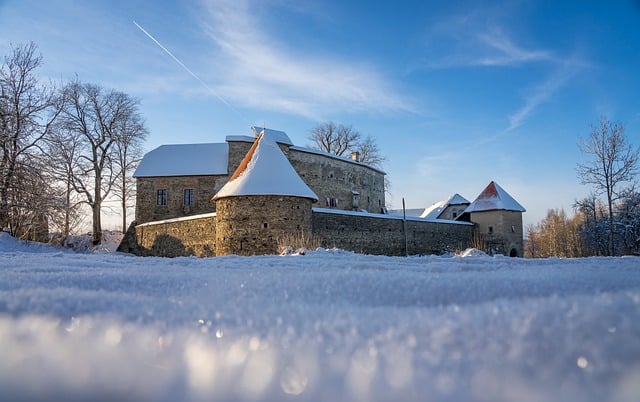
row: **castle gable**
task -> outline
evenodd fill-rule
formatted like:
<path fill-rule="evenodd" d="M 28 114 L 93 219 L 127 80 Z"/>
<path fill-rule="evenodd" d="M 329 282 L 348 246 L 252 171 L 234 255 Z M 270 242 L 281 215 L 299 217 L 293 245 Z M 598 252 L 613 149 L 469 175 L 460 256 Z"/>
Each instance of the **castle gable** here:
<path fill-rule="evenodd" d="M 204 144 L 181 144 L 163 145 L 147 153 L 143 158 L 134 174 L 135 178 L 146 177 L 192 176 L 217 175 L 224 175 L 228 174 L 228 143 L 206 143 Z"/>
<path fill-rule="evenodd" d="M 433 204 L 432 206 L 425 208 L 425 209 L 420 216 L 421 218 L 430 219 L 439 219 L 444 211 L 450 206 L 457 205 L 467 205 L 471 203 L 460 195 L 456 193 L 447 199 Z"/>

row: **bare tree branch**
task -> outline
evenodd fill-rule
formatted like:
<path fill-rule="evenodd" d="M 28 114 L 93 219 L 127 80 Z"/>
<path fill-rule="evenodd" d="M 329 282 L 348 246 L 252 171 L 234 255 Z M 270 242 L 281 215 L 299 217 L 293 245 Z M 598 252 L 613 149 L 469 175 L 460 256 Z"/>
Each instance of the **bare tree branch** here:
<path fill-rule="evenodd" d="M 358 161 L 370 165 L 378 167 L 385 161 L 385 157 L 381 155 L 376 142 L 371 136 L 364 137 L 351 126 L 347 126 L 329 121 L 318 125 L 311 129 L 309 138 L 313 143 L 312 147 L 330 153 L 340 156 L 348 156 L 349 152 L 358 152 Z"/>
<path fill-rule="evenodd" d="M 138 101 L 121 92 L 105 89 L 99 86 L 81 82 L 77 80 L 65 86 L 64 95 L 67 100 L 67 106 L 61 116 L 64 129 L 78 136 L 79 144 L 76 162 L 71 173 L 71 181 L 74 191 L 82 195 L 92 210 L 93 244 L 100 243 L 102 236 L 101 214 L 103 201 L 110 193 L 116 184 L 116 179 L 122 172 L 125 176 L 133 172 L 123 168 L 123 164 L 119 162 L 119 154 L 125 142 L 142 141 L 147 133 L 138 110 Z M 135 135 L 141 138 L 130 138 Z"/>
<path fill-rule="evenodd" d="M 42 65 L 42 56 L 36 54 L 37 46 L 32 42 L 28 44 L 12 47 L 11 53 L 6 56 L 0 70 L 0 226 L 8 225 L 11 220 L 11 202 L 20 202 L 16 194 L 26 194 L 18 188 L 22 183 L 17 179 L 18 169 L 34 172 L 27 164 L 37 160 L 32 157 L 40 152 L 43 140 L 49 135 L 53 125 L 61 110 L 62 103 L 52 87 L 40 84 L 35 72 Z"/>

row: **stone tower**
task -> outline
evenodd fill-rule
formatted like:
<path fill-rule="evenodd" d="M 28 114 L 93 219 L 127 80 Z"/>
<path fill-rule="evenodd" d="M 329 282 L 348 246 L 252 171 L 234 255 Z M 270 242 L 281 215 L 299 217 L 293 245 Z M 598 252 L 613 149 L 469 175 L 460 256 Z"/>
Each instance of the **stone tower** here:
<path fill-rule="evenodd" d="M 312 228 L 312 203 L 317 201 L 318 197 L 304 182 L 291 165 L 274 138 L 270 138 L 268 131 L 263 130 L 254 143 L 230 179 L 212 199 L 217 205 L 215 252 L 217 256 L 232 254 L 243 255 L 274 254 L 278 252 L 278 240 L 290 236 L 298 234 L 310 235 Z"/>
<path fill-rule="evenodd" d="M 464 214 L 469 216 L 469 220 L 476 225 L 476 231 L 481 240 L 485 240 L 488 250 L 492 254 L 502 254 L 520 258 L 524 253 L 522 213 L 526 212 L 525 208 L 496 183 L 492 181 L 470 205 L 465 209 Z"/>

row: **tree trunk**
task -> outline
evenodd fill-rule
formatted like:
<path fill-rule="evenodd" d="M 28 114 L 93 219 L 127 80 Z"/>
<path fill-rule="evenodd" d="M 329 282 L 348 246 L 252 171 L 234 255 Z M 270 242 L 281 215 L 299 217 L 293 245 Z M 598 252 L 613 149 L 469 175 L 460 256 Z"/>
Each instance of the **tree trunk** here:
<path fill-rule="evenodd" d="M 127 223 L 126 206 L 126 202 L 124 198 L 124 194 L 123 193 L 122 208 L 122 233 L 125 234 L 127 230 Z"/>
<path fill-rule="evenodd" d="M 93 231 L 92 236 L 92 241 L 93 245 L 97 245 L 101 243 L 102 238 L 101 217 L 101 204 L 102 200 L 101 187 L 102 181 L 100 175 L 96 172 L 94 195 L 94 202 L 91 206 L 92 210 L 92 227 Z"/>
<path fill-rule="evenodd" d="M 92 244 L 97 245 L 101 243 L 102 237 L 101 220 L 100 207 L 97 203 L 92 206 L 92 222 L 93 220 L 92 229 Z"/>
<path fill-rule="evenodd" d="M 10 220 L 9 211 L 9 187 L 11 180 L 11 176 L 14 169 L 6 168 L 7 172 L 2 183 L 0 190 L 0 231 L 6 227 L 9 227 L 9 218 Z"/>
<path fill-rule="evenodd" d="M 609 253 L 610 257 L 615 255 L 614 244 L 614 221 L 612 203 L 611 196 L 608 196 L 608 204 L 609 220 L 608 224 L 609 228 Z"/>
<path fill-rule="evenodd" d="M 122 183 L 121 196 L 122 204 L 121 202 L 122 212 L 122 233 L 125 234 L 127 230 L 127 212 L 126 197 L 127 193 L 126 184 L 126 171 L 123 171 L 122 176 Z"/>

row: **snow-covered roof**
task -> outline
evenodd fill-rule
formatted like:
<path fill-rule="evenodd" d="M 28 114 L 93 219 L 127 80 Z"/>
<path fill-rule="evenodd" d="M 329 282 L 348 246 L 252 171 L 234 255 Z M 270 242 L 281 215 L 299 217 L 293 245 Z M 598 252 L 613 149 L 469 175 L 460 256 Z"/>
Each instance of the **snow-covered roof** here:
<path fill-rule="evenodd" d="M 437 219 L 444 210 L 450 205 L 461 205 L 470 204 L 470 202 L 466 199 L 457 193 L 444 200 L 435 203 L 429 207 L 425 208 L 420 217 L 424 218 L 433 219 Z"/>
<path fill-rule="evenodd" d="M 252 126 L 251 129 L 254 133 L 262 133 L 264 130 L 264 133 L 277 143 L 292 146 L 293 143 L 287 134 L 283 131 L 275 130 L 267 128 L 260 128 L 256 126 Z M 235 135 L 231 135 L 226 137 L 226 141 L 254 142 L 257 136 Z"/>
<path fill-rule="evenodd" d="M 312 207 L 313 212 L 321 213 L 325 213 L 337 215 L 357 216 L 368 217 L 378 219 L 402 220 L 403 218 L 402 210 L 398 213 L 383 214 L 360 211 L 350 211 L 346 210 L 317 207 Z M 471 223 L 462 221 L 439 219 L 425 219 L 418 216 L 412 216 L 406 213 L 406 221 L 424 222 L 426 221 L 434 223 L 442 224 L 465 225 L 474 225 Z"/>
<path fill-rule="evenodd" d="M 303 181 L 288 160 L 277 144 L 278 133 L 274 130 L 264 130 L 251 148 L 230 179 L 213 198 L 214 200 L 226 197 L 250 195 L 284 195 L 308 198 L 317 201 L 318 197 Z"/>
<path fill-rule="evenodd" d="M 526 212 L 526 209 L 502 188 L 496 183 L 493 180 L 470 205 L 465 209 L 464 213 L 478 212 L 496 210 L 504 210 Z"/>
<path fill-rule="evenodd" d="M 408 217 L 420 217 L 420 216 L 424 209 L 422 208 L 406 208 L 404 211 L 404 215 Z M 403 210 L 401 209 L 390 209 L 387 211 L 389 215 L 402 216 L 403 216 Z"/>
<path fill-rule="evenodd" d="M 147 153 L 143 158 L 135 172 L 133 177 L 183 176 L 208 175 L 226 175 L 228 172 L 228 143 L 204 143 L 202 144 L 180 144 L 162 145 Z"/>

